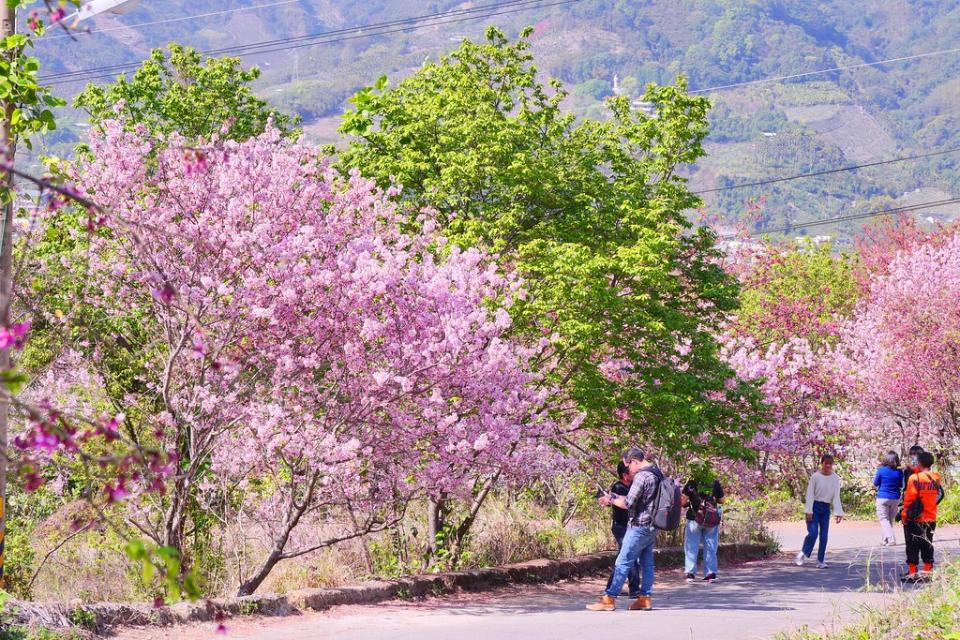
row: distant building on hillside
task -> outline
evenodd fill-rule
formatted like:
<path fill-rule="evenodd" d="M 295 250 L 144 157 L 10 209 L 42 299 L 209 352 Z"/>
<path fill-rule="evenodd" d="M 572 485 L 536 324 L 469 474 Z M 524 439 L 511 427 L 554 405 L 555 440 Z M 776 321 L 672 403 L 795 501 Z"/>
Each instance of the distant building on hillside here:
<path fill-rule="evenodd" d="M 834 236 L 830 235 L 819 235 L 815 236 L 796 236 L 795 241 L 799 244 L 810 244 L 814 246 L 831 243 L 834 241 Z"/>
<path fill-rule="evenodd" d="M 650 102 L 639 99 L 635 99 L 630 102 L 633 109 L 644 113 L 649 116 L 654 117 L 657 115 L 656 108 L 654 104 Z"/>

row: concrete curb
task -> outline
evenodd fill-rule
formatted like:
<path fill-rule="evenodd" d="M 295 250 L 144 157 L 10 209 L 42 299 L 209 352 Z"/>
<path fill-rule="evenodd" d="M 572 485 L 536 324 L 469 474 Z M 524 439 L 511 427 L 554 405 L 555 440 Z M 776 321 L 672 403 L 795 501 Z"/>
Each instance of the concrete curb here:
<path fill-rule="evenodd" d="M 307 609 L 322 610 L 341 605 L 369 604 L 398 599 L 412 599 L 437 596 L 456 591 L 486 591 L 512 584 L 540 583 L 591 576 L 610 569 L 616 557 L 616 552 L 609 551 L 556 560 L 541 559 L 491 568 L 372 581 L 353 586 L 303 590 L 283 595 L 268 594 L 180 603 L 158 608 L 144 604 L 97 603 L 72 606 L 61 603 L 44 604 L 9 600 L 5 608 L 8 619 L 18 624 L 56 628 L 71 627 L 76 620 L 88 620 L 98 633 L 117 626 L 163 626 L 196 622 L 206 622 L 241 615 L 283 616 Z M 768 554 L 768 547 L 758 544 L 721 544 L 719 550 L 720 561 L 727 563 L 763 558 Z M 683 564 L 683 553 L 681 548 L 655 549 L 657 566 L 677 567 Z"/>

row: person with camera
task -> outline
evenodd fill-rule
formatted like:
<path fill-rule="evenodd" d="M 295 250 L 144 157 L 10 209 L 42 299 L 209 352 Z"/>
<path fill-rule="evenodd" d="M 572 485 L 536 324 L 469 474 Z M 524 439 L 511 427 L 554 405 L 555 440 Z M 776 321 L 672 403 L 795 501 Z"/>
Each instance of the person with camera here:
<path fill-rule="evenodd" d="M 651 594 L 654 581 L 654 546 L 657 536 L 657 530 L 654 526 L 654 514 L 658 506 L 657 502 L 658 490 L 663 480 L 663 475 L 657 466 L 645 458 L 645 454 L 638 447 L 632 447 L 623 454 L 622 461 L 633 477 L 627 496 L 603 495 L 599 502 L 605 506 L 615 506 L 628 511 L 629 518 L 628 525 L 614 569 L 613 577 L 603 595 L 597 602 L 587 605 L 587 610 L 600 611 L 613 611 L 615 607 L 615 598 L 620 595 L 622 588 L 630 573 L 639 562 L 641 570 L 640 596 L 629 606 L 630 610 L 652 610 Z"/>
<path fill-rule="evenodd" d="M 917 455 L 918 469 L 908 477 L 903 503 L 903 508 L 900 515 L 903 522 L 908 573 L 904 580 L 908 582 L 916 582 L 928 578 L 933 571 L 934 559 L 933 537 L 936 526 L 938 505 L 944 496 L 942 487 L 940 474 L 933 471 L 934 457 L 930 452 L 923 451 Z M 922 573 L 918 572 L 919 564 L 922 557 L 923 569 Z"/>
<path fill-rule="evenodd" d="M 617 543 L 618 551 L 622 548 L 623 540 L 628 528 L 629 517 L 627 509 L 620 508 L 614 504 L 610 504 L 612 520 L 611 531 Z M 618 480 L 612 484 L 608 494 L 602 494 L 597 497 L 601 499 L 605 495 L 616 496 L 627 496 L 633 479 L 633 475 L 622 461 L 617 466 Z M 629 596 L 634 599 L 640 597 L 640 585 L 639 564 L 635 563 L 628 575 Z M 614 578 L 614 570 L 612 570 L 607 585 L 608 590 Z"/>
<path fill-rule="evenodd" d="M 685 578 L 688 583 L 695 581 L 698 556 L 702 540 L 703 554 L 704 582 L 711 583 L 717 580 L 718 562 L 719 527 L 721 522 L 721 504 L 724 494 L 721 484 L 717 479 L 710 483 L 710 491 L 700 491 L 697 479 L 690 479 L 683 488 L 681 505 L 686 507 L 686 523 L 684 533 Z"/>

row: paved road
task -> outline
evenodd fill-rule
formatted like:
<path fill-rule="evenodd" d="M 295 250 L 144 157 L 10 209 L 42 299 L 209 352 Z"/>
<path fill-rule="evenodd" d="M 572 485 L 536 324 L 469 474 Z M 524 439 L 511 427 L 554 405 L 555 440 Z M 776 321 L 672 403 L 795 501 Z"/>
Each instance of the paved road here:
<path fill-rule="evenodd" d="M 629 636 L 665 639 L 728 640 L 769 638 L 778 633 L 806 625 L 820 631 L 850 620 L 861 606 L 882 606 L 900 587 L 898 572 L 903 561 L 903 547 L 883 548 L 876 545 L 880 534 L 876 524 L 848 522 L 833 527 L 827 569 L 794 566 L 791 559 L 804 534 L 802 522 L 774 525 L 786 553 L 774 559 L 721 568 L 721 580 L 713 585 L 684 583 L 676 570 L 658 572 L 652 612 L 630 612 L 623 606 L 615 612 L 587 612 L 582 607 L 600 594 L 606 580 L 598 578 L 541 587 L 517 587 L 486 594 L 461 594 L 419 603 L 392 602 L 377 606 L 340 607 L 328 612 L 312 612 L 288 618 L 232 620 L 228 625 L 228 637 L 246 640 L 497 640 L 505 638 L 604 639 Z M 164 630 L 128 630 L 117 637 L 123 640 L 198 640 L 212 637 L 210 624 Z M 940 543 L 939 552 L 960 554 L 960 527 L 942 528 L 936 537 L 955 541 Z"/>

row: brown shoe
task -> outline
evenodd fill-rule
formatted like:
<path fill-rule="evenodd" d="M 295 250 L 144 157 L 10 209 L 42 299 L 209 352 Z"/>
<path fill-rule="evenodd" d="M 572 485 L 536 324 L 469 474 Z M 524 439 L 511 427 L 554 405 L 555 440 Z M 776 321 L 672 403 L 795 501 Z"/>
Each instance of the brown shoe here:
<path fill-rule="evenodd" d="M 590 604 L 586 606 L 586 610 L 599 611 L 611 611 L 615 610 L 615 599 L 607 595 L 604 595 L 595 603 Z"/>
<path fill-rule="evenodd" d="M 649 596 L 640 596 L 629 606 L 629 610 L 652 610 L 652 598 Z"/>

